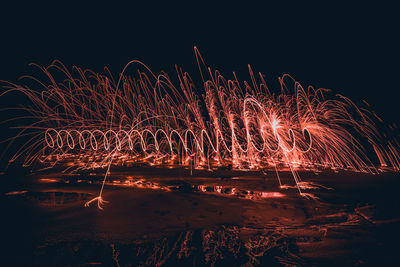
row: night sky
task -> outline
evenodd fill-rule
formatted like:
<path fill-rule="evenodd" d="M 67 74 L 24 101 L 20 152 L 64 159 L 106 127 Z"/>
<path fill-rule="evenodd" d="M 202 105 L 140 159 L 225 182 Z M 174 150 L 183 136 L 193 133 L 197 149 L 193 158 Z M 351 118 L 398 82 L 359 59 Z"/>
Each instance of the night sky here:
<path fill-rule="evenodd" d="M 144 62 L 155 72 L 165 70 L 173 77 L 175 63 L 189 72 L 199 87 L 201 87 L 193 50 L 196 44 L 209 66 L 219 69 L 227 78 L 231 78 L 234 70 L 242 80 L 249 80 L 247 64 L 251 65 L 254 71 L 265 74 L 270 88 L 279 88 L 277 78 L 287 72 L 305 86 L 310 85 L 332 89 L 351 98 L 358 103 L 363 99 L 369 102 L 374 110 L 388 122 L 400 122 L 397 115 L 399 83 L 397 78 L 400 46 L 398 34 L 399 17 L 393 5 L 340 5 L 304 4 L 260 5 L 248 3 L 243 5 L 225 4 L 206 4 L 201 1 L 178 5 L 139 4 L 126 5 L 114 3 L 110 5 L 73 3 L 58 4 L 16 3 L 11 6 L 2 4 L 0 20 L 1 34 L 0 65 L 0 79 L 15 82 L 22 75 L 35 73 L 29 63 L 48 65 L 56 58 L 68 66 L 75 65 L 101 72 L 107 65 L 116 76 L 131 59 L 138 59 Z"/>

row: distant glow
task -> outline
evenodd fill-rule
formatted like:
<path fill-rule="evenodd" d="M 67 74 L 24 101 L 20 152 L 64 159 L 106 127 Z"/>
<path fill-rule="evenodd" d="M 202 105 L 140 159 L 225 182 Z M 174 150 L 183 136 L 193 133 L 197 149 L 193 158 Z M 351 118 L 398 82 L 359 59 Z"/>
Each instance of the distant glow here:
<path fill-rule="evenodd" d="M 285 197 L 285 195 L 279 192 L 262 192 L 262 198 L 280 198 Z"/>
<path fill-rule="evenodd" d="M 42 178 L 38 180 L 41 182 L 46 183 L 52 183 L 59 182 L 59 180 L 57 179 L 46 178 Z"/>
<path fill-rule="evenodd" d="M 18 195 L 27 193 L 29 191 L 24 190 L 22 191 L 16 191 L 8 192 L 4 195 Z"/>

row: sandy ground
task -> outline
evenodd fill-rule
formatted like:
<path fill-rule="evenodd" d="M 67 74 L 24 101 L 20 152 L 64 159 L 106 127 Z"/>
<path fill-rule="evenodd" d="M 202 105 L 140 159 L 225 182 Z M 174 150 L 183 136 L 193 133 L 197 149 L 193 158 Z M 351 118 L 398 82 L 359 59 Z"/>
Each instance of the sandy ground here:
<path fill-rule="evenodd" d="M 216 171 L 208 174 L 202 171 L 194 171 L 192 175 L 186 170 L 134 168 L 128 170 L 119 168 L 111 172 L 109 181 L 104 190 L 103 198 L 109 202 L 100 211 L 94 203 L 88 208 L 84 208 L 84 203 L 97 195 L 100 188 L 101 171 L 73 176 L 64 175 L 53 171 L 30 175 L 12 172 L 3 176 L 2 198 L 4 229 L 5 259 L 14 265 L 90 265 L 121 266 L 156 265 L 175 266 L 179 265 L 278 266 L 292 265 L 297 266 L 392 266 L 397 264 L 397 257 L 400 223 L 399 187 L 400 181 L 397 174 L 368 175 L 344 172 L 325 172 L 318 175 L 307 171 L 300 172 L 301 178 L 315 188 L 304 191 L 319 199 L 312 199 L 299 196 L 296 188 L 280 189 L 274 173 Z M 293 185 L 290 173 L 282 172 L 281 179 L 284 184 Z"/>

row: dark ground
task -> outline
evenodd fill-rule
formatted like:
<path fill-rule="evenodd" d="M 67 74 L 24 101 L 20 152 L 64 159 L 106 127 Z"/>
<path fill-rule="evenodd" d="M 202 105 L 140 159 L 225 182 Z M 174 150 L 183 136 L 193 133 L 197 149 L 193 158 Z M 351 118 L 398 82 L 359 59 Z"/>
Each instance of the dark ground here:
<path fill-rule="evenodd" d="M 272 266 L 298 265 L 305 266 L 398 266 L 399 232 L 400 220 L 398 191 L 400 182 L 398 175 L 390 173 L 372 176 L 358 173 L 335 172 L 325 172 L 318 175 L 304 171 L 300 173 L 304 181 L 314 183 L 315 188 L 304 191 L 318 197 L 318 200 L 301 197 L 294 188 L 279 189 L 274 172 L 268 173 L 219 171 L 215 172 L 195 171 L 191 177 L 186 170 L 153 169 L 144 168 L 114 169 L 102 197 L 109 202 L 100 211 L 94 203 L 87 209 L 83 203 L 97 195 L 100 188 L 98 182 L 104 170 L 74 176 L 62 175 L 57 172 L 48 172 L 26 175 L 12 171 L 3 175 L 2 197 L 4 232 L 5 257 L 11 265 L 45 266 L 70 265 L 89 266 L 93 265 L 120 266 L 154 265 L 173 266 L 181 265 Z M 284 171 L 281 175 L 284 184 L 292 184 L 290 174 Z"/>

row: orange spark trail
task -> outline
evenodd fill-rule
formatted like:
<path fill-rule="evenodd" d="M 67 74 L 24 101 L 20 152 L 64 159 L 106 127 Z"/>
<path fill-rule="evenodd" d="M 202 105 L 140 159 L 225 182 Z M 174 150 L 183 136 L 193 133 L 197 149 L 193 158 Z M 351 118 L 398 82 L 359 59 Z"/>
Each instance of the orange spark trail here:
<path fill-rule="evenodd" d="M 301 180 L 295 169 L 302 167 L 317 170 L 322 168 L 345 169 L 376 173 L 380 167 L 389 167 L 396 171 L 400 168 L 399 144 L 397 140 L 388 140 L 377 125 L 372 112 L 358 107 L 350 100 L 342 95 L 326 99 L 326 89 L 304 88 L 288 74 L 280 78 L 280 91 L 270 92 L 262 73 L 257 78 L 249 66 L 251 83 L 240 83 L 235 74 L 232 80 L 226 78 L 219 72 L 207 67 L 195 47 L 196 57 L 203 83 L 198 89 L 189 75 L 177 68 L 178 85 L 174 85 L 165 72 L 155 75 L 143 62 L 133 60 L 125 67 L 116 82 L 111 75 L 104 75 L 75 67 L 72 73 L 60 62 L 56 61 L 47 68 L 41 68 L 48 81 L 42 81 L 29 77 L 39 83 L 39 90 L 22 85 L 7 83 L 5 93 L 22 92 L 33 104 L 31 108 L 24 108 L 36 122 L 23 127 L 19 136 L 29 135 L 30 139 L 18 150 L 12 160 L 24 157 L 26 166 L 38 162 L 53 165 L 67 159 L 77 168 L 90 168 L 98 166 L 107 166 L 107 174 L 111 165 L 135 161 L 145 161 L 151 164 L 189 165 L 193 168 L 220 166 L 231 166 L 235 169 L 254 169 L 275 168 L 279 180 L 279 168 L 290 168 L 298 189 L 301 194 Z M 126 75 L 127 68 L 133 65 L 138 66 L 137 75 Z M 99 209 L 104 201 L 101 197 L 104 181 L 99 197 L 89 202 L 98 201 Z M 61 83 L 55 80 L 61 73 L 65 77 Z"/>

